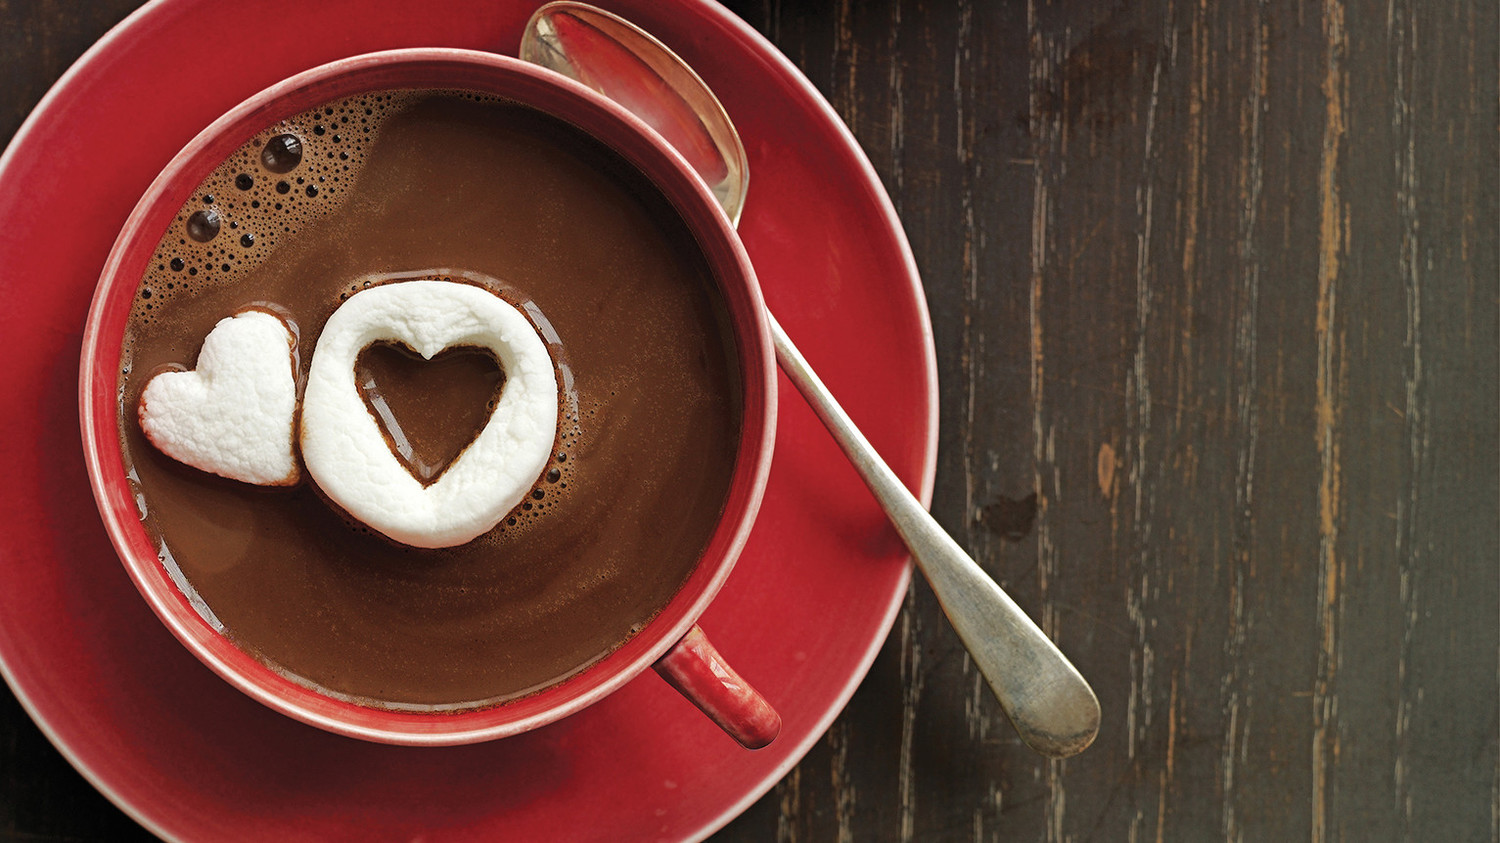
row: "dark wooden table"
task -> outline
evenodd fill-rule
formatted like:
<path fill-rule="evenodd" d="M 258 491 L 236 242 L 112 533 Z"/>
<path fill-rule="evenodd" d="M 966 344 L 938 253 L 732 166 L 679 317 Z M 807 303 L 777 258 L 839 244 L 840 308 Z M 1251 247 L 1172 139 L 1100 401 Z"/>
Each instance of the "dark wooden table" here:
<path fill-rule="evenodd" d="M 1094 684 L 1105 711 L 1098 743 L 1076 759 L 1046 762 L 1020 745 L 922 583 L 914 584 L 891 638 L 850 706 L 796 770 L 718 836 L 725 841 L 1010 840 L 1500 840 L 1497 665 L 1500 653 L 1500 481 L 1497 267 L 1497 8 L 1475 0 L 911 2 L 746 2 L 732 7 L 798 63 L 846 120 L 874 163 L 902 216 L 928 292 L 941 370 L 941 443 L 934 513 L 1056 638 Z M 121 840 L 145 835 L 71 770 L 6 692 L 0 702 L 0 839 Z M 0 136 L 8 139 L 55 78 L 136 1 L 0 1 Z"/>

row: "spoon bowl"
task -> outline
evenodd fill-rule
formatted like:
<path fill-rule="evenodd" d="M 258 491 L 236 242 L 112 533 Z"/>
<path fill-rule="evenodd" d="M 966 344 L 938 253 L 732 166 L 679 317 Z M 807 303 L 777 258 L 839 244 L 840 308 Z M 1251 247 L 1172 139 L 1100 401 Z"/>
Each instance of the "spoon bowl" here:
<path fill-rule="evenodd" d="M 580 2 L 553 2 L 538 9 L 526 26 L 520 48 L 520 58 L 573 78 L 625 107 L 657 131 L 703 179 L 736 226 L 743 208 L 748 182 L 748 168 L 745 149 L 725 110 L 700 77 L 683 60 L 654 37 L 620 17 Z"/>

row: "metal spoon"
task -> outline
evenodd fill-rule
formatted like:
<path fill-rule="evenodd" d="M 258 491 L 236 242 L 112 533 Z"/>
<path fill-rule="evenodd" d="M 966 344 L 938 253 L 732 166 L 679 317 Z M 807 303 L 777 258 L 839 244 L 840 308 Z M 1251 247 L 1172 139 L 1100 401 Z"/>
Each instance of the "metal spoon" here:
<path fill-rule="evenodd" d="M 1096 736 L 1100 719 L 1099 703 L 1086 681 L 1047 636 L 940 526 L 873 449 L 772 316 L 769 320 L 778 362 L 834 436 L 883 507 L 930 584 L 943 609 L 1023 740 L 1039 753 L 1065 758 L 1084 750 Z M 520 58 L 565 74 L 623 105 L 658 131 L 699 172 L 736 226 L 743 208 L 748 175 L 746 152 L 722 105 L 695 72 L 678 56 L 647 33 L 619 17 L 581 2 L 550 2 L 530 18 L 520 48 Z"/>

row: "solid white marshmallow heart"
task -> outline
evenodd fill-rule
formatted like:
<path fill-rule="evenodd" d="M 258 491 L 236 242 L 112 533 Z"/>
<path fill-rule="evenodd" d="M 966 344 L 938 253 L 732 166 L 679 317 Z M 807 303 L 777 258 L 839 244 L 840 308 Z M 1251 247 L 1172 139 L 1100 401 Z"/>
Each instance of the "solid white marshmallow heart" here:
<path fill-rule="evenodd" d="M 419 547 L 445 547 L 463 544 L 492 529 L 524 498 L 549 461 L 556 436 L 559 386 L 551 357 L 535 328 L 516 307 L 481 287 L 455 282 L 417 280 L 382 285 L 359 291 L 338 308 L 323 327 L 312 361 L 302 405 L 301 444 L 306 469 L 328 496 L 352 516 L 396 541 Z M 434 484 L 423 486 L 397 459 L 360 392 L 355 375 L 356 358 L 367 346 L 382 341 L 403 343 L 428 360 L 449 346 L 479 346 L 495 352 L 505 378 L 500 398 L 486 425 Z"/>
<path fill-rule="evenodd" d="M 272 313 L 250 309 L 219 321 L 204 340 L 194 371 L 165 371 L 152 377 L 143 390 L 137 411 L 144 435 L 163 453 L 191 466 L 232 479 L 262 485 L 293 485 L 300 477 L 293 446 L 296 388 L 292 350 L 295 340 L 287 325 Z"/>

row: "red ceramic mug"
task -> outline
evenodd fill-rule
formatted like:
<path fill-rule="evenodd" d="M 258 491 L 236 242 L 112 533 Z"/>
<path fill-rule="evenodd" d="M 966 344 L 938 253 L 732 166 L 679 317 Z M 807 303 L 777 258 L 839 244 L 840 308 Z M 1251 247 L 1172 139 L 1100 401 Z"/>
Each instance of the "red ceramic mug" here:
<path fill-rule="evenodd" d="M 80 402 L 83 442 L 92 488 L 109 535 L 137 588 L 173 634 L 195 655 L 234 686 L 277 711 L 336 733 L 379 742 L 414 745 L 460 744 L 513 735 L 558 720 L 601 699 L 652 667 L 745 747 L 768 745 L 780 729 L 776 711 L 722 660 L 695 623 L 728 577 L 746 540 L 766 486 L 775 431 L 776 374 L 766 314 L 751 264 L 729 220 L 688 163 L 648 126 L 608 99 L 551 71 L 495 54 L 449 49 L 407 49 L 352 57 L 304 72 L 259 93 L 214 122 L 181 151 L 151 185 L 126 222 L 103 270 L 85 329 L 80 377 Z M 358 704 L 289 679 L 234 645 L 198 611 L 165 568 L 142 522 L 126 472 L 119 431 L 120 391 L 122 343 L 133 298 L 158 241 L 202 180 L 235 150 L 270 125 L 324 103 L 359 94 L 394 89 L 460 89 L 496 95 L 557 117 L 601 141 L 646 175 L 685 221 L 720 288 L 732 323 L 742 394 L 741 438 L 724 510 L 698 563 L 673 598 L 644 628 L 613 652 L 568 679 L 527 696 L 493 706 L 442 712 L 408 711 Z"/>

